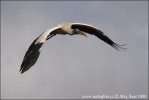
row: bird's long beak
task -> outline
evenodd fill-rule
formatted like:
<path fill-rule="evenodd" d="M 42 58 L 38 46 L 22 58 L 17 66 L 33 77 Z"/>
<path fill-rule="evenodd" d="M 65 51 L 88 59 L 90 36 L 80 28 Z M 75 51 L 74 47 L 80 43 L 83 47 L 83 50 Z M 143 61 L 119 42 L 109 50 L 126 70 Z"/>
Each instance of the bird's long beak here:
<path fill-rule="evenodd" d="M 87 37 L 87 36 L 84 32 L 80 32 L 80 35 Z"/>

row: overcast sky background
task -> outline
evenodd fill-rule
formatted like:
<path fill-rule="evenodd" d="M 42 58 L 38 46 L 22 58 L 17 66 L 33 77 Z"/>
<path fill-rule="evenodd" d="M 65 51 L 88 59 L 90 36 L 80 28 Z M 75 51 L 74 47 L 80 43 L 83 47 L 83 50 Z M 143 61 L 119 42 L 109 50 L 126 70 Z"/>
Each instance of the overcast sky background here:
<path fill-rule="evenodd" d="M 148 8 L 147 1 L 76 1 L 20 1 L 1 1 L 1 95 L 3 99 L 65 99 L 72 98 L 77 99 L 82 98 L 83 95 L 113 95 L 117 94 L 134 95 L 148 95 L 148 59 Z M 93 25 L 99 28 L 115 42 L 121 44 L 127 44 L 126 47 L 128 48 L 127 52 L 120 52 L 103 42 L 96 37 L 89 34 L 87 38 L 80 36 L 55 36 L 45 43 L 41 49 L 41 54 L 36 64 L 26 72 L 20 75 L 19 71 L 24 55 L 33 40 L 44 31 L 55 26 L 62 22 L 79 22 Z"/>

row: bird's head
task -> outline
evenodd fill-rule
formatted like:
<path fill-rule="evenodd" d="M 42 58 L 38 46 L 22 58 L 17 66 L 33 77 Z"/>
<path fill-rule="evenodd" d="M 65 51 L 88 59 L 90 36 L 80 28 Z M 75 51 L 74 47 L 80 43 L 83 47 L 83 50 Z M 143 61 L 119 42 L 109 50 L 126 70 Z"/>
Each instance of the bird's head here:
<path fill-rule="evenodd" d="M 87 37 L 87 35 L 83 32 L 77 29 L 74 29 L 72 32 L 73 35 L 77 34 L 80 35 Z"/>

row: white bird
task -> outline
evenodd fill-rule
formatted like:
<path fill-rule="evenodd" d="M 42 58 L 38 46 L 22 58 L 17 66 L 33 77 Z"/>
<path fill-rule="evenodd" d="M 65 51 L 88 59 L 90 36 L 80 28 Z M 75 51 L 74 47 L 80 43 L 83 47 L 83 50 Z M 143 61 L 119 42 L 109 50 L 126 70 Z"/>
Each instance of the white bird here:
<path fill-rule="evenodd" d="M 48 30 L 44 32 L 38 37 L 35 39 L 28 49 L 28 50 L 25 55 L 20 69 L 21 73 L 24 73 L 26 71 L 35 64 L 40 54 L 40 49 L 44 42 L 45 42 L 52 37 L 58 34 L 62 35 L 66 35 L 66 34 L 70 35 L 74 35 L 78 34 L 81 35 L 86 36 L 85 32 L 86 33 L 93 35 L 94 35 L 100 39 L 113 47 L 117 50 L 127 50 L 125 49 L 127 48 L 121 47 L 125 45 L 120 45 L 114 42 L 107 36 L 101 31 L 95 27 L 91 25 L 80 23 L 61 23 L 63 24 L 59 24 L 58 26 Z"/>

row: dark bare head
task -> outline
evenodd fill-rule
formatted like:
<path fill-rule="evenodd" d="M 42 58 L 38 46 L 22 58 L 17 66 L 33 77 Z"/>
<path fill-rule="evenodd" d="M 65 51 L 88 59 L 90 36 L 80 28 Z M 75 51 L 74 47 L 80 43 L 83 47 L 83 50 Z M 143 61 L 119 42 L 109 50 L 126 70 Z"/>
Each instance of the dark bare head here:
<path fill-rule="evenodd" d="M 78 29 L 72 29 L 72 34 L 69 35 L 78 35 L 76 34 L 81 35 L 87 37 L 87 35 L 83 32 Z"/>

